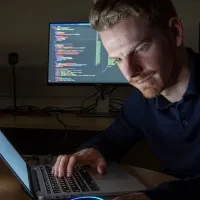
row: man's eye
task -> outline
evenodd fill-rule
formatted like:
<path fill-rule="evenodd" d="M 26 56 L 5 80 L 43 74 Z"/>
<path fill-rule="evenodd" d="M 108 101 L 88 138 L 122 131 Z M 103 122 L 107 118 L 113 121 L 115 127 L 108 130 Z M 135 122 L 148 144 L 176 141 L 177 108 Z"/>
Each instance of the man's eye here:
<path fill-rule="evenodd" d="M 116 58 L 118 59 L 114 59 L 114 63 L 117 64 L 121 62 L 121 58 Z"/>
<path fill-rule="evenodd" d="M 139 48 L 136 50 L 136 53 L 144 52 L 144 51 L 148 50 L 149 44 L 145 44 L 143 45 Z"/>

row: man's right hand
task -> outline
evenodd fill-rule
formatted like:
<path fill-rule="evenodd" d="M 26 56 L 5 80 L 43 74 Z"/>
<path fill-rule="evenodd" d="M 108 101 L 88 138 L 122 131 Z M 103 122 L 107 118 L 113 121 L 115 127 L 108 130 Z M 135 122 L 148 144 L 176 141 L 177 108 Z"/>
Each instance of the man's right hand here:
<path fill-rule="evenodd" d="M 88 165 L 96 169 L 99 174 L 104 174 L 106 169 L 107 164 L 104 158 L 101 153 L 97 150 L 93 148 L 87 148 L 89 149 L 84 149 L 80 151 L 70 155 L 62 155 L 58 156 L 58 157 L 55 164 L 52 169 L 52 173 L 55 174 L 53 175 L 60 178 L 66 175 L 68 176 L 68 177 L 72 175 L 73 171 L 74 168 L 76 164 L 84 165 Z"/>

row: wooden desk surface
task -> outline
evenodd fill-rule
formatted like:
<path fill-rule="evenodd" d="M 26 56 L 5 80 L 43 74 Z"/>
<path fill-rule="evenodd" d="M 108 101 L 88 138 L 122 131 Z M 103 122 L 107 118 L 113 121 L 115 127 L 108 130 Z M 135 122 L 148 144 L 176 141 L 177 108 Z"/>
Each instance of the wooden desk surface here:
<path fill-rule="evenodd" d="M 27 116 L 26 115 L 16 116 L 9 114 L 0 114 L 0 128 L 21 128 L 42 129 L 56 129 L 60 130 L 64 129 L 64 126 L 57 120 L 57 116 L 54 114 L 50 115 L 36 116 L 33 115 Z M 109 126 L 114 119 L 115 118 L 109 117 L 79 117 L 74 114 L 58 114 L 59 118 L 65 125 L 68 131 L 69 130 L 81 130 L 96 131 L 100 131 L 104 129 Z"/>
<path fill-rule="evenodd" d="M 30 199 L 23 191 L 19 182 L 10 171 L 5 164 L 3 164 L 1 160 L 0 162 L 1 166 L 0 171 L 0 199 L 5 200 L 30 200 Z M 156 186 L 162 182 L 170 180 L 174 180 L 175 178 L 166 175 L 161 173 L 141 168 L 134 167 L 130 166 L 124 166 L 124 167 L 128 172 L 139 180 L 145 185 L 148 187 L 146 188 L 152 188 Z"/>

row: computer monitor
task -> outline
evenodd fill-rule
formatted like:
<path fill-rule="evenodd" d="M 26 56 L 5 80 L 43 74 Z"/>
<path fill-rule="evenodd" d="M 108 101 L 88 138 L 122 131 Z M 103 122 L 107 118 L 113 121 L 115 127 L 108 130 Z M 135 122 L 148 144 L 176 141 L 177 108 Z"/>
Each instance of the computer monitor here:
<path fill-rule="evenodd" d="M 114 85 L 125 85 L 129 83 L 124 77 L 120 71 L 117 65 L 109 57 L 107 52 L 103 46 L 101 40 L 97 31 L 90 26 L 90 23 L 86 22 L 76 23 L 49 23 L 49 53 L 48 62 L 48 84 L 52 85 L 99 85 L 103 84 Z"/>

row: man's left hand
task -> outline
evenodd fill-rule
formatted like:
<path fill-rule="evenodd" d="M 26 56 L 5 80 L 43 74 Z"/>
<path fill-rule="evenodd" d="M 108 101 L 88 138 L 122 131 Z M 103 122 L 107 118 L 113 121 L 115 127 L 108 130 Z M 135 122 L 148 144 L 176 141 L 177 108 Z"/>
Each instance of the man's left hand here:
<path fill-rule="evenodd" d="M 133 193 L 126 195 L 120 196 L 113 199 L 114 200 L 150 200 L 150 198 L 145 195 L 145 194 L 141 192 L 139 193 Z"/>

